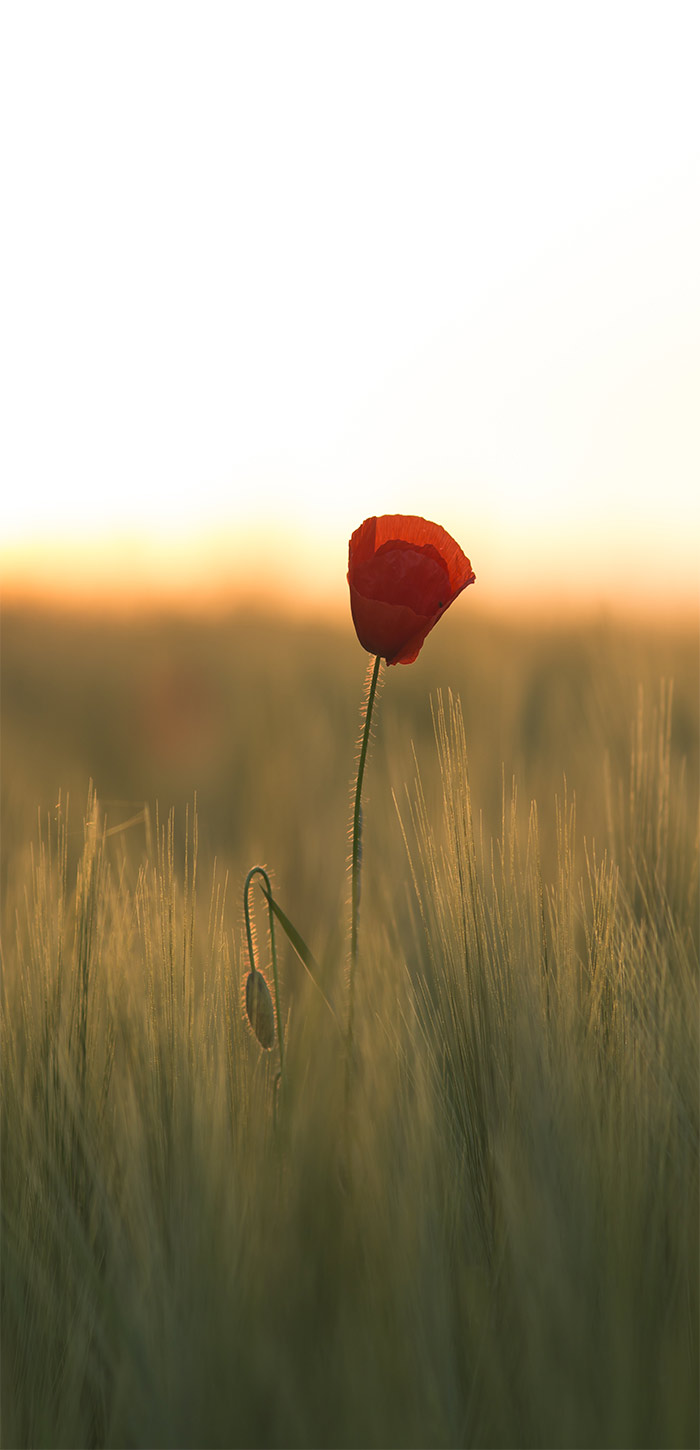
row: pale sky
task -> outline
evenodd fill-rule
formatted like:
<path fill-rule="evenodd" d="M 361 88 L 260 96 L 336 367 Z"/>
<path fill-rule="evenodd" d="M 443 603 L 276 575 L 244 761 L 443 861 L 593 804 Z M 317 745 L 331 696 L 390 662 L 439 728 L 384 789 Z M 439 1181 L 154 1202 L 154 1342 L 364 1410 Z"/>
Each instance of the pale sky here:
<path fill-rule="evenodd" d="M 123 572 L 132 582 L 242 584 L 345 598 L 346 540 L 367 514 L 398 511 L 424 514 L 452 532 L 472 560 L 484 603 L 542 590 L 565 599 L 644 600 L 653 607 L 696 599 L 700 526 L 700 130 L 698 9 L 695 4 L 438 3 L 156 3 L 82 4 L 4 0 L 0 29 L 2 457 L 0 571 L 10 584 L 23 574 L 97 583 Z"/>

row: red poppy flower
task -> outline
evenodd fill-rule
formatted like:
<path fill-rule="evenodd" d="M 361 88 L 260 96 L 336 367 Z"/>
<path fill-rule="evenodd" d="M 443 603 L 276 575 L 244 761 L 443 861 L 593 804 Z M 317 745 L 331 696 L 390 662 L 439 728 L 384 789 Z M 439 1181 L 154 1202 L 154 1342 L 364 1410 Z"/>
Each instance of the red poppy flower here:
<path fill-rule="evenodd" d="M 350 538 L 348 578 L 353 621 L 361 644 L 368 652 L 386 658 L 387 664 L 410 663 L 415 660 L 427 635 L 454 600 L 475 578 L 470 562 L 452 537 L 441 527 L 417 516 L 386 515 L 367 519 Z"/>

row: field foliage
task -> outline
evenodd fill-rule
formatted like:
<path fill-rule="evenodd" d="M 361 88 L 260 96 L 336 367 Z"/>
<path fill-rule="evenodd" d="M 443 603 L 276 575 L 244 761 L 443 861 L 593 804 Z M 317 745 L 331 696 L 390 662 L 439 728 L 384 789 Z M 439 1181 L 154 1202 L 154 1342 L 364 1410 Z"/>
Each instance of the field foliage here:
<path fill-rule="evenodd" d="M 120 620 L 6 611 L 3 628 L 2 1051 L 2 1435 L 8 1446 L 692 1446 L 698 1442 L 698 661 L 696 629 L 491 621 L 456 605 L 413 666 L 386 671 L 367 781 L 354 1068 L 349 1106 L 344 1099 L 349 791 L 366 659 L 350 630 L 255 617 Z M 242 986 L 247 970 L 241 892 L 249 866 L 266 864 L 277 898 L 318 959 L 314 982 L 277 929 L 287 1049 L 283 1082 L 277 1052 L 262 1052 L 244 1019 Z M 269 940 L 263 895 L 254 887 L 259 964 L 269 976 Z"/>

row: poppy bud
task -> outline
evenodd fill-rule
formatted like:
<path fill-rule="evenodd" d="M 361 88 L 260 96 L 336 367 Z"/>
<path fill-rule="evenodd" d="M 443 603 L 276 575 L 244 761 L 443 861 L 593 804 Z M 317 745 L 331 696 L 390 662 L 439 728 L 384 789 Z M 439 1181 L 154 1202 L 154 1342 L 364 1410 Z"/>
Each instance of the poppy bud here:
<path fill-rule="evenodd" d="M 268 1051 L 274 1046 L 275 1036 L 275 1023 L 272 999 L 266 980 L 258 970 L 254 969 L 249 974 L 246 980 L 245 994 L 247 1015 L 253 1031 L 261 1046 Z"/>
<path fill-rule="evenodd" d="M 418 516 L 386 515 L 367 519 L 353 534 L 350 541 L 348 579 L 353 620 L 360 643 L 370 653 L 385 659 L 388 664 L 410 663 L 415 660 L 427 635 L 452 602 L 476 578 L 470 562 L 454 539 L 441 527 Z"/>

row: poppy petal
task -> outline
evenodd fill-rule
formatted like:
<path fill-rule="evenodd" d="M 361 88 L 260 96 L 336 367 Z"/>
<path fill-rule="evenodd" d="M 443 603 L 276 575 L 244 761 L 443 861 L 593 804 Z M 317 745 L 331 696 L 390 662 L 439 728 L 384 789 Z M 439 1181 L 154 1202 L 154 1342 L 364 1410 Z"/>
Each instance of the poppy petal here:
<path fill-rule="evenodd" d="M 350 540 L 348 578 L 353 619 L 360 643 L 371 653 L 378 654 L 390 663 L 411 663 L 417 656 L 427 634 L 458 595 L 475 577 L 470 563 L 454 539 L 441 527 L 417 516 L 385 515 L 366 519 Z"/>
<path fill-rule="evenodd" d="M 406 604 L 418 614 L 429 616 L 446 601 L 451 592 L 450 576 L 447 567 L 433 546 L 415 546 L 400 540 L 391 540 L 383 544 L 374 557 L 356 567 L 353 580 L 355 589 L 366 597 L 394 604 Z"/>

